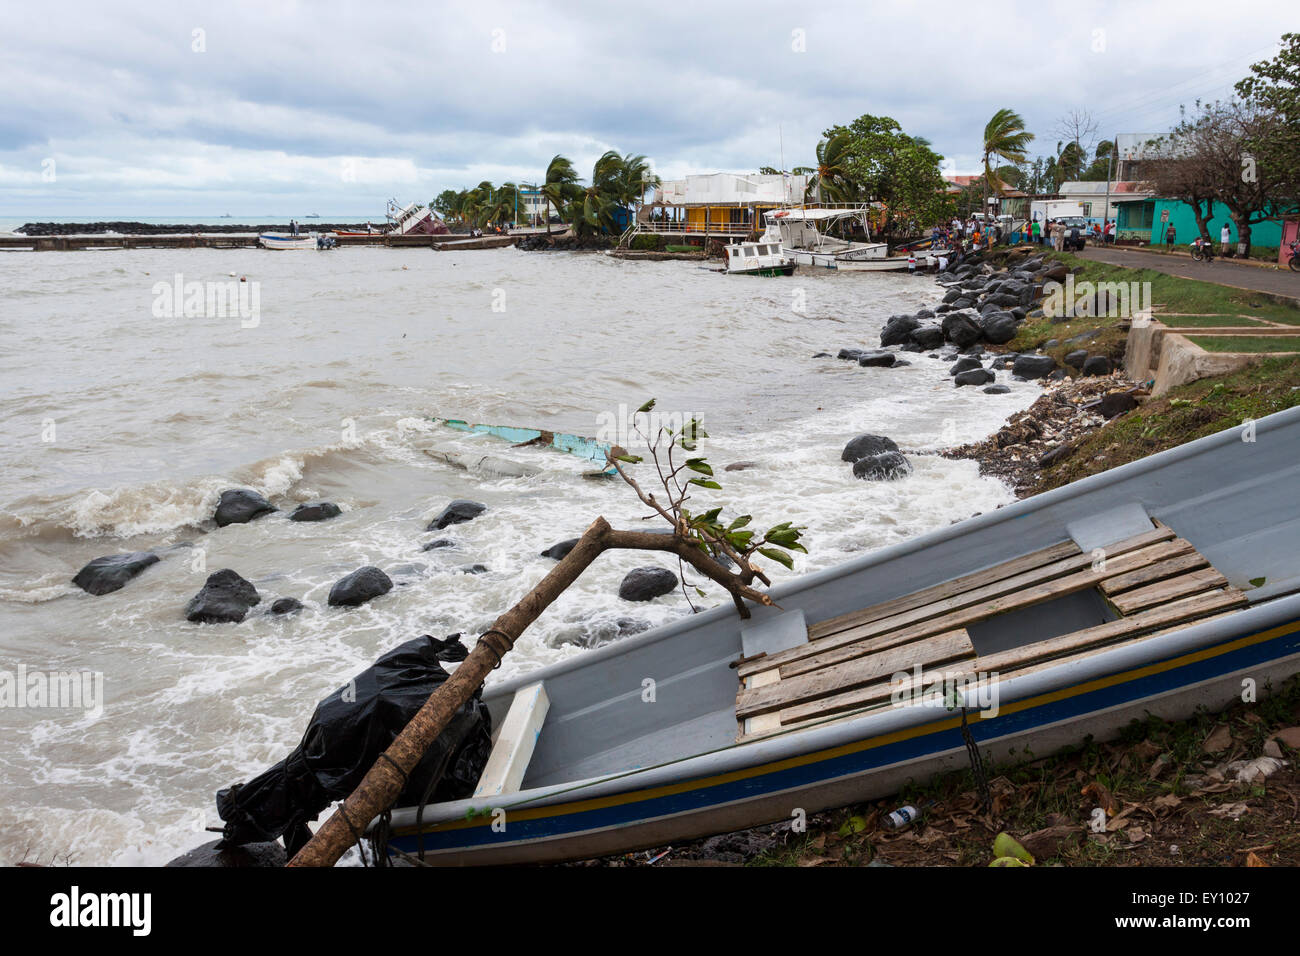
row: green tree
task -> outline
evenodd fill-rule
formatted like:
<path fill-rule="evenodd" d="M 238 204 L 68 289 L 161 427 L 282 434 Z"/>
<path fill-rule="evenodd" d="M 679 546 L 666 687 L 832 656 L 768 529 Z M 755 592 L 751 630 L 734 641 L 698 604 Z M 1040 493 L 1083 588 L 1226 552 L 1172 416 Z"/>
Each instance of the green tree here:
<path fill-rule="evenodd" d="M 825 131 L 823 140 L 827 146 L 820 158 L 834 160 L 825 164 L 826 174 L 819 181 L 841 183 L 840 201 L 879 202 L 884 208 L 881 224 L 881 232 L 891 232 L 895 225 L 918 228 L 938 220 L 946 208 L 945 182 L 940 171 L 941 157 L 922 140 L 905 134 L 895 119 L 866 114 L 853 121 L 848 127 L 837 126 Z M 842 144 L 835 141 L 842 135 L 848 137 Z"/>
<path fill-rule="evenodd" d="M 994 175 L 991 163 L 994 158 L 1000 158 L 1012 163 L 1021 163 L 1027 160 L 1025 149 L 1034 136 L 1025 130 L 1025 122 L 1019 114 L 1007 107 L 997 111 L 986 125 L 983 137 L 983 157 L 985 188 L 985 211 L 987 212 L 988 189 L 991 185 L 1000 192 L 1000 184 L 994 183 Z"/>
<path fill-rule="evenodd" d="M 565 209 L 578 191 L 578 176 L 570 160 L 560 154 L 556 154 L 548 165 L 544 180 L 540 187 L 541 197 L 557 210 Z M 547 234 L 550 235 L 550 217 L 547 213 Z"/>
<path fill-rule="evenodd" d="M 849 178 L 850 147 L 853 141 L 851 131 L 842 129 L 833 134 L 829 134 L 816 145 L 816 167 L 807 187 L 805 198 L 816 197 L 819 201 L 840 202 L 852 201 L 852 185 Z"/>
<path fill-rule="evenodd" d="M 1236 84 L 1237 93 L 1259 112 L 1271 114 L 1276 120 L 1266 139 L 1251 140 L 1247 145 L 1257 167 L 1267 167 L 1268 174 L 1281 180 L 1279 190 L 1293 207 L 1300 196 L 1300 33 L 1287 33 L 1282 36 L 1280 53 L 1272 59 L 1250 66 L 1251 75 Z"/>

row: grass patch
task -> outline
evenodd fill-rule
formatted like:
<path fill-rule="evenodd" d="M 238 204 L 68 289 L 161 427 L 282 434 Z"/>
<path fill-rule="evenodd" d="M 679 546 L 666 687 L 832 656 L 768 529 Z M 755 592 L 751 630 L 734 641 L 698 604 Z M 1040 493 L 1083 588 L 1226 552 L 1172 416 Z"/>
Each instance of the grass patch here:
<path fill-rule="evenodd" d="M 1242 424 L 1246 419 L 1256 419 L 1300 405 L 1300 356 L 1279 356 L 1230 374 L 1202 380 L 1175 388 L 1161 398 L 1148 400 L 1145 404 L 1090 434 L 1065 461 L 1041 473 L 1032 493 L 1041 492 Z"/>
<path fill-rule="evenodd" d="M 1209 352 L 1237 353 L 1300 352 L 1300 337 L 1292 336 L 1197 336 L 1188 336 L 1189 340 Z"/>
<path fill-rule="evenodd" d="M 686 244 L 670 244 L 665 246 L 663 251 L 670 252 L 679 253 L 698 252 L 702 251 L 700 246 Z"/>
<path fill-rule="evenodd" d="M 1163 315 L 1158 318 L 1163 324 L 1172 328 L 1225 327 L 1260 327 L 1263 323 L 1247 316 L 1215 315 L 1204 316 L 1198 315 Z"/>

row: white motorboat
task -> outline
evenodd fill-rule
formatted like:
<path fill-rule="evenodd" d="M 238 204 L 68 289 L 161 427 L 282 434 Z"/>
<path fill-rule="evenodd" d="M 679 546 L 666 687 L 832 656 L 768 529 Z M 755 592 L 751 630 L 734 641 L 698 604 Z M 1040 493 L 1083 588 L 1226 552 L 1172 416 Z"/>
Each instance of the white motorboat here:
<path fill-rule="evenodd" d="M 792 275 L 798 266 L 794 257 L 784 253 L 778 241 L 761 241 L 755 242 L 741 242 L 730 244 L 725 247 L 727 264 L 725 273 L 736 275 L 785 276 Z"/>
<path fill-rule="evenodd" d="M 277 250 L 304 250 L 317 248 L 316 236 L 311 235 L 261 234 L 259 238 L 259 244 L 265 248 Z"/>
<path fill-rule="evenodd" d="M 864 204 L 844 207 L 809 207 L 785 208 L 765 213 L 766 229 L 760 241 L 767 243 L 779 242 L 782 253 L 793 257 L 797 264 L 830 269 L 838 268 L 837 257 L 848 254 L 881 258 L 887 255 L 887 243 L 862 242 L 840 239 L 826 234 L 833 224 L 848 219 L 858 220 L 866 231 L 868 206 Z"/>

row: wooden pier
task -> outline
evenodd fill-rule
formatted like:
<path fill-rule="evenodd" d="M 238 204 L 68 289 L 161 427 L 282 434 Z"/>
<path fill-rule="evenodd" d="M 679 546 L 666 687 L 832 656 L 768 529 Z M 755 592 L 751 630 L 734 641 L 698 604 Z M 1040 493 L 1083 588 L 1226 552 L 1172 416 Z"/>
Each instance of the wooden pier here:
<path fill-rule="evenodd" d="M 199 234 L 119 235 L 82 235 L 35 237 L 0 235 L 0 249 L 29 249 L 39 251 L 75 251 L 89 249 L 170 249 L 203 248 L 226 249 L 258 247 L 258 233 L 234 233 L 226 234 L 209 233 Z M 365 245 L 393 248 L 429 248 L 440 251 L 477 250 L 515 245 L 522 237 L 517 235 L 476 237 L 447 235 L 390 236 L 381 234 L 356 236 L 344 236 L 322 233 L 333 237 L 339 247 Z"/>

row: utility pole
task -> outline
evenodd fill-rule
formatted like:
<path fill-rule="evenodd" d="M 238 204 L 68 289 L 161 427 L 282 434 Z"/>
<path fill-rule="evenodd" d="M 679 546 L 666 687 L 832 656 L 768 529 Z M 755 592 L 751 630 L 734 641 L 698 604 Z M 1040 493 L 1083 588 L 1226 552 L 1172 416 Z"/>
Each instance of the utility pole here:
<path fill-rule="evenodd" d="M 1111 177 L 1117 145 L 1117 136 L 1112 139 L 1112 144 L 1108 158 L 1108 167 L 1105 204 L 1103 210 L 1103 230 L 1102 243 L 1105 244 L 1107 231 L 1107 218 L 1109 214 L 1110 202 L 1110 191 Z"/>

